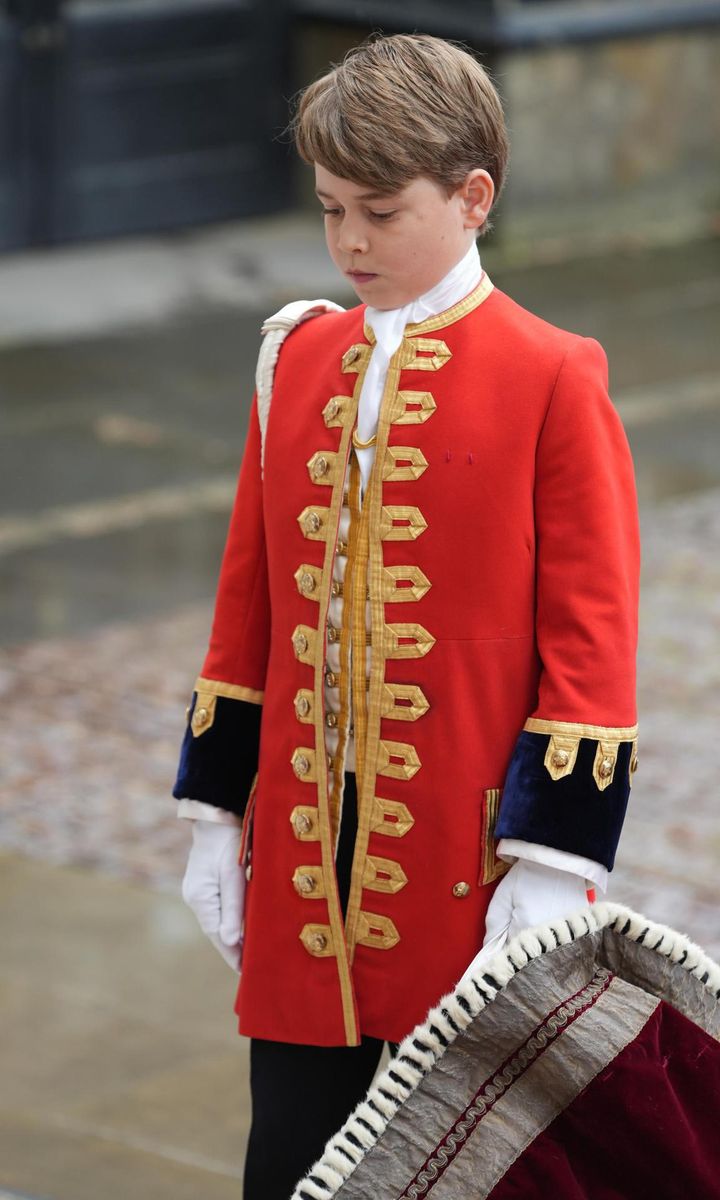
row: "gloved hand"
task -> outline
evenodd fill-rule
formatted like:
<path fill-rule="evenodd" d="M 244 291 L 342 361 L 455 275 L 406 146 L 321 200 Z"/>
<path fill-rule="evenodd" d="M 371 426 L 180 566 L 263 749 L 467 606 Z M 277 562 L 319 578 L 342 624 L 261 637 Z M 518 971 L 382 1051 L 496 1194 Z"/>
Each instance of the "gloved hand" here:
<path fill-rule="evenodd" d="M 241 832 L 239 827 L 201 819 L 192 820 L 193 840 L 182 885 L 182 896 L 197 918 L 201 928 L 232 969 L 239 973 L 242 959 L 242 933 L 245 887 L 245 874 L 238 861 Z"/>
<path fill-rule="evenodd" d="M 574 913 L 588 905 L 586 881 L 584 877 L 543 864 L 518 858 L 497 886 L 487 912 L 484 945 L 506 933 L 508 940 L 524 929 L 542 924 Z"/>

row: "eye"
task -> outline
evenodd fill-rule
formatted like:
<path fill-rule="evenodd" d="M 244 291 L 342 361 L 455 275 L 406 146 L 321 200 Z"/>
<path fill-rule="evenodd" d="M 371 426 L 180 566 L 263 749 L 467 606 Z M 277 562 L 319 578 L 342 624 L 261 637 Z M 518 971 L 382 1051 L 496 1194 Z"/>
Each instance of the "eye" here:
<path fill-rule="evenodd" d="M 330 216 L 334 217 L 340 215 L 341 211 L 339 208 L 329 208 L 323 207 L 321 210 L 321 214 L 325 217 Z"/>
<path fill-rule="evenodd" d="M 370 211 L 370 216 L 374 219 L 380 221 L 386 221 L 390 219 L 395 215 L 397 210 L 393 210 L 385 212 L 378 212 Z"/>

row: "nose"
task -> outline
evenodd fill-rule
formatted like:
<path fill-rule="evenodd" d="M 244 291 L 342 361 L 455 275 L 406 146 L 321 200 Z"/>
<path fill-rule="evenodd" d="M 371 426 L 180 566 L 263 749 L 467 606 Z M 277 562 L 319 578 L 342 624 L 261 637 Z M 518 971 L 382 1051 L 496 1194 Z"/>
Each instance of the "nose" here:
<path fill-rule="evenodd" d="M 350 221 L 346 216 L 342 221 L 337 240 L 338 249 L 343 253 L 350 255 L 357 253 L 365 253 L 368 249 L 368 240 L 360 225 L 357 221 Z"/>

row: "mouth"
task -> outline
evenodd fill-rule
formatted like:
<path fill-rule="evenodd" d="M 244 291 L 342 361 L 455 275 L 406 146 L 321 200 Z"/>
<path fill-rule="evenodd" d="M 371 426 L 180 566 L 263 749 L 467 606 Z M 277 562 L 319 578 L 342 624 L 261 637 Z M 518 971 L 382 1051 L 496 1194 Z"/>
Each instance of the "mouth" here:
<path fill-rule="evenodd" d="M 346 272 L 346 273 L 353 282 L 359 284 L 366 284 L 374 280 L 378 277 L 376 273 L 371 273 L 353 270 Z"/>

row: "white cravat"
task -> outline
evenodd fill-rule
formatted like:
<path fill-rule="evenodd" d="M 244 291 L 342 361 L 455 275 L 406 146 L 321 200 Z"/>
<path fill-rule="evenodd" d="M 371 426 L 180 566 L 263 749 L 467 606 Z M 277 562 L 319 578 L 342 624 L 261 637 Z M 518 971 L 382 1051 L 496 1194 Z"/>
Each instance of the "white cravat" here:
<path fill-rule="evenodd" d="M 442 312 L 459 302 L 480 283 L 483 272 L 477 245 L 474 241 L 463 258 L 430 290 L 401 308 L 382 310 L 367 306 L 364 318 L 375 333 L 376 341 L 368 366 L 359 399 L 357 432 L 359 439 L 365 441 L 372 437 L 377 427 L 378 416 L 390 360 L 400 344 L 407 324 L 419 322 Z M 375 453 L 374 445 L 369 448 L 356 450 L 362 478 L 362 489 L 366 489 Z"/>

